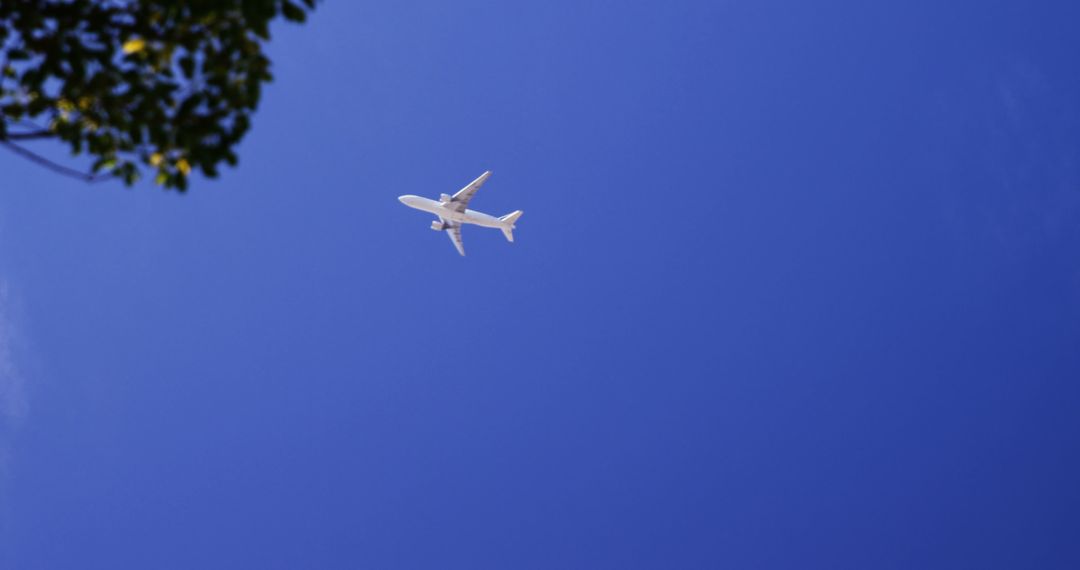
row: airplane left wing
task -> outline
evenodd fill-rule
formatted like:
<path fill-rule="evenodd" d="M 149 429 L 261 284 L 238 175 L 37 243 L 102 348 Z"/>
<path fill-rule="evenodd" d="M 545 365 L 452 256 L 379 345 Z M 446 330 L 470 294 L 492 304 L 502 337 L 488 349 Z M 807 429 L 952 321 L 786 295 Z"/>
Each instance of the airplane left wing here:
<path fill-rule="evenodd" d="M 450 238 L 460 255 L 464 256 L 465 254 L 461 233 L 461 224 L 454 224 L 448 226 L 445 231 Z"/>
<path fill-rule="evenodd" d="M 450 203 L 456 211 L 460 212 L 465 210 L 469 202 L 475 193 L 483 184 L 491 174 L 491 171 L 485 171 L 482 175 L 465 187 L 453 195 Z"/>

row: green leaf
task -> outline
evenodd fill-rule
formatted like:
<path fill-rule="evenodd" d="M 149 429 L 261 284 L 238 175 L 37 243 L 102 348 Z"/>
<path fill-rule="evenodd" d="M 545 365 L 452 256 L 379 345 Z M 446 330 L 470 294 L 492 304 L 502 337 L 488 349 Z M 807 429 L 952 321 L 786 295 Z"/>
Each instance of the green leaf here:
<path fill-rule="evenodd" d="M 194 59 L 190 55 L 186 55 L 179 59 L 179 65 L 185 77 L 189 79 L 194 76 Z"/>
<path fill-rule="evenodd" d="M 291 21 L 300 23 L 304 22 L 306 18 L 306 14 L 303 9 L 292 3 L 287 0 L 282 3 L 282 11 L 285 18 Z"/>

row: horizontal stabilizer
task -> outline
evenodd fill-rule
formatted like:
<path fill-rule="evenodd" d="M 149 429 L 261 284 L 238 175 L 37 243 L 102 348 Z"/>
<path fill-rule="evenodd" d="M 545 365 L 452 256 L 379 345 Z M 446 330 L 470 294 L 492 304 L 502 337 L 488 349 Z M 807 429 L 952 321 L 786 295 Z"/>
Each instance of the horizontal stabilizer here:
<path fill-rule="evenodd" d="M 523 211 L 518 210 L 499 218 L 504 225 L 500 227 L 508 242 L 514 242 L 512 230 L 514 229 L 516 220 L 523 214 Z"/>
<path fill-rule="evenodd" d="M 506 222 L 513 228 L 515 221 L 524 213 L 520 209 L 509 214 L 500 217 L 500 221 Z"/>

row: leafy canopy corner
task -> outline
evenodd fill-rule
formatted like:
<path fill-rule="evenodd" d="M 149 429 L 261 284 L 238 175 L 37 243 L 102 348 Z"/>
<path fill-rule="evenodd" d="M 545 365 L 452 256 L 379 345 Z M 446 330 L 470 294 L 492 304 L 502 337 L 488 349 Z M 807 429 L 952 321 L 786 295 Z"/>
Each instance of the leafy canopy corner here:
<path fill-rule="evenodd" d="M 207 177 L 217 177 L 221 163 L 236 165 L 236 147 L 250 127 L 263 84 L 272 80 L 270 61 L 263 52 L 263 44 L 270 39 L 269 24 L 279 17 L 302 24 L 315 5 L 315 0 L 193 0 L 182 2 L 166 0 L 17 0 L 0 3 L 0 143 L 56 170 L 91 180 L 119 178 L 131 186 L 145 169 L 164 187 L 186 190 L 191 172 L 197 168 Z M 89 172 L 84 173 L 53 163 L 21 147 L 22 140 L 49 139 L 63 141 L 75 155 L 85 152 L 94 159 Z"/>

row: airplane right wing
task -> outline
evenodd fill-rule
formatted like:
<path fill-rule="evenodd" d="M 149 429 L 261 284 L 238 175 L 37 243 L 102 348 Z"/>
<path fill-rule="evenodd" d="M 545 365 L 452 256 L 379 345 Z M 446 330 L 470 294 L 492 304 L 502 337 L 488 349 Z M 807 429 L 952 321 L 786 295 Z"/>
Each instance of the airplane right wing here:
<path fill-rule="evenodd" d="M 485 171 L 482 175 L 465 187 L 460 190 L 452 196 L 451 203 L 455 210 L 460 212 L 466 209 L 469 202 L 475 193 L 491 174 L 491 171 Z"/>
<path fill-rule="evenodd" d="M 465 254 L 461 233 L 461 224 L 448 225 L 445 231 L 450 238 L 460 255 L 464 256 Z"/>

